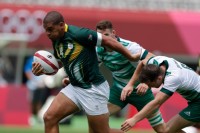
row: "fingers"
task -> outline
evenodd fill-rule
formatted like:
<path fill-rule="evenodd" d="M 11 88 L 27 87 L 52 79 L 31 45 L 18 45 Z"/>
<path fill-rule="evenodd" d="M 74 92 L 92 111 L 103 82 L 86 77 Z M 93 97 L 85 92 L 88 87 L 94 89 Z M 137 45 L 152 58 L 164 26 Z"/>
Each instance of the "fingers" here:
<path fill-rule="evenodd" d="M 32 73 L 37 76 L 40 76 L 38 75 L 44 74 L 43 71 L 43 70 L 42 66 L 38 63 L 34 62 L 32 65 Z"/>
<path fill-rule="evenodd" d="M 147 90 L 142 88 L 139 89 L 138 88 L 136 93 L 139 95 L 144 95 L 145 94 Z"/>
<path fill-rule="evenodd" d="M 125 101 L 127 96 L 131 96 L 129 95 L 131 94 L 133 90 L 132 85 L 131 87 L 127 86 L 124 88 L 122 89 L 124 90 L 122 90 L 120 99 L 123 101 Z"/>
<path fill-rule="evenodd" d="M 121 130 L 125 132 L 126 132 L 132 128 L 132 127 L 129 123 L 125 121 L 121 126 Z"/>
<path fill-rule="evenodd" d="M 126 99 L 127 93 L 129 93 L 125 90 L 122 90 L 121 97 L 120 99 L 123 101 L 127 100 Z"/>
<path fill-rule="evenodd" d="M 122 89 L 120 100 L 124 101 L 124 94 L 125 96 L 124 92 L 125 93 Z"/>
<path fill-rule="evenodd" d="M 133 90 L 129 90 L 127 96 L 130 96 Z"/>
<path fill-rule="evenodd" d="M 137 92 L 135 92 L 139 95 L 143 95 L 147 92 L 148 88 L 148 86 L 146 84 L 142 83 L 138 85 L 137 88 Z"/>

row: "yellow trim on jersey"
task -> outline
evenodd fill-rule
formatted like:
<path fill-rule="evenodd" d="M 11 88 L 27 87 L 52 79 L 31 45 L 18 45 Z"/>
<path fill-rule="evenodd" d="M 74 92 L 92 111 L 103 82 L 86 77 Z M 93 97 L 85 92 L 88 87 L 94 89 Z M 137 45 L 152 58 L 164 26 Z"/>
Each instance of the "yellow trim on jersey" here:
<path fill-rule="evenodd" d="M 65 32 L 69 31 L 68 30 L 68 26 L 69 25 L 65 24 Z"/>
<path fill-rule="evenodd" d="M 65 52 L 65 57 L 70 53 L 71 49 L 68 48 Z"/>
<path fill-rule="evenodd" d="M 71 61 L 75 59 L 76 57 L 77 59 L 77 57 L 81 52 L 83 48 L 84 47 L 76 42 L 74 42 L 74 48 L 73 52 L 70 57 L 69 61 Z M 71 50 L 71 49 L 68 48 L 65 53 L 65 55 L 68 55 Z"/>

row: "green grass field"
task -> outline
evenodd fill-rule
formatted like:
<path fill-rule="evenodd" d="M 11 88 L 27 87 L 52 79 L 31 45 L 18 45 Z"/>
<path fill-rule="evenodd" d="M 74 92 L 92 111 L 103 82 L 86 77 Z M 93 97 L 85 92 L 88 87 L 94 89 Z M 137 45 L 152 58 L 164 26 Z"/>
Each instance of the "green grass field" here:
<path fill-rule="evenodd" d="M 73 117 L 71 125 L 61 125 L 60 128 L 60 133 L 87 133 L 88 131 L 88 127 L 86 118 L 83 116 L 76 116 L 74 117 Z M 42 124 L 31 127 L 27 127 L 11 126 L 0 126 L 0 133 L 44 133 L 44 129 Z M 111 117 L 110 120 L 110 126 L 113 128 L 119 128 L 124 119 L 120 118 L 115 118 Z M 146 130 L 133 130 L 131 131 L 127 133 L 153 133 L 153 131 Z"/>

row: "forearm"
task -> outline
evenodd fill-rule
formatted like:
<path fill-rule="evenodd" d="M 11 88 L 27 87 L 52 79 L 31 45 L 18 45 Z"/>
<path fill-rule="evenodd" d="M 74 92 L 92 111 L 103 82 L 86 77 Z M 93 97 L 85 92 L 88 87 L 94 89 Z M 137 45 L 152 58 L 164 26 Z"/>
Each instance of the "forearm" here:
<path fill-rule="evenodd" d="M 129 85 L 133 86 L 136 82 L 137 80 L 138 82 L 138 78 L 141 71 L 143 67 L 144 66 L 142 60 L 138 65 L 133 75 L 128 83 Z"/>
<path fill-rule="evenodd" d="M 138 122 L 144 119 L 145 118 L 146 118 L 153 113 L 154 113 L 154 111 L 160 107 L 160 104 L 158 103 L 154 100 L 149 103 L 140 111 L 135 115 L 133 116 L 136 122 Z"/>

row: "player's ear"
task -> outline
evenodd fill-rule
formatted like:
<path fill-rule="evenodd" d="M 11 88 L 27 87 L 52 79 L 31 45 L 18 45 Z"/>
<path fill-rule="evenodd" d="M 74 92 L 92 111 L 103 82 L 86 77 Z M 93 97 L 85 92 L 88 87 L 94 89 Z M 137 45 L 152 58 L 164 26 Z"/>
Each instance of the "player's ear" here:
<path fill-rule="evenodd" d="M 62 28 L 63 26 L 64 28 L 65 24 L 64 22 L 60 22 L 59 24 Z"/>
<path fill-rule="evenodd" d="M 161 82 L 162 84 L 163 79 L 162 75 L 160 75 L 158 76 L 159 84 Z"/>
<path fill-rule="evenodd" d="M 114 30 L 112 30 L 112 33 L 116 35 L 116 31 Z"/>

